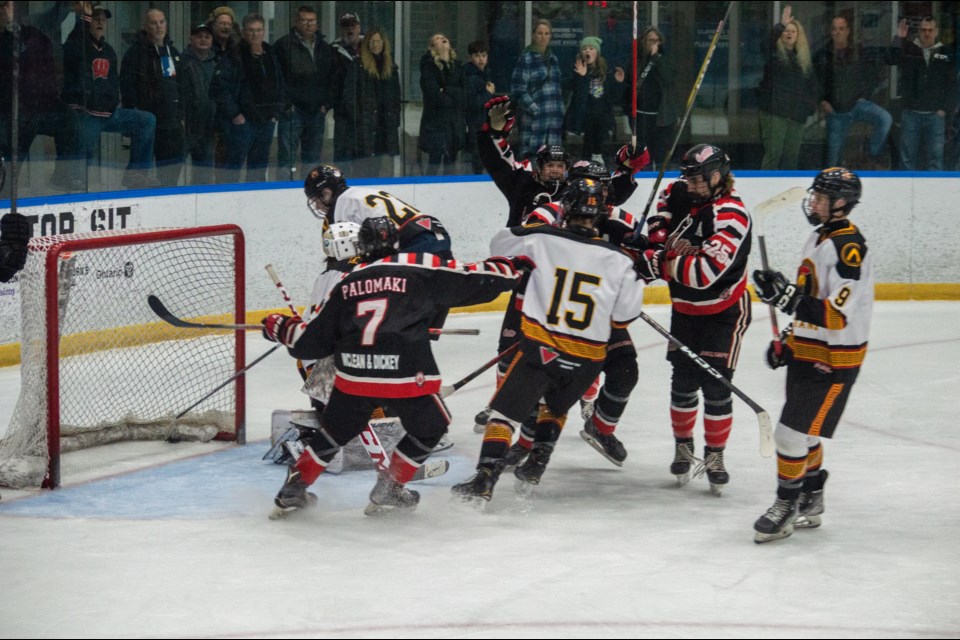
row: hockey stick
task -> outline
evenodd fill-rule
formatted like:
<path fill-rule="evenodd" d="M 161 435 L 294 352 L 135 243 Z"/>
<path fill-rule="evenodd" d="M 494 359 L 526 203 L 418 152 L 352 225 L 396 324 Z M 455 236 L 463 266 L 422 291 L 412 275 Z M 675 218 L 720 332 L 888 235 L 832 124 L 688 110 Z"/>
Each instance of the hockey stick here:
<path fill-rule="evenodd" d="M 653 328 L 694 362 L 709 375 L 724 385 L 749 406 L 756 414 L 759 422 L 760 454 L 764 457 L 771 457 L 774 452 L 774 444 L 771 418 L 765 410 L 730 381 L 650 317 L 645 312 L 641 312 L 639 317 Z"/>
<path fill-rule="evenodd" d="M 657 194 L 657 190 L 665 172 L 666 167 L 676 148 L 690 114 L 698 92 L 717 46 L 719 39 L 733 4 L 732 0 L 728 3 L 723 17 L 719 22 L 700 69 L 687 100 L 684 114 L 673 140 L 672 144 L 661 166 L 637 227 L 637 234 L 641 230 L 648 216 L 652 204 Z"/>
<path fill-rule="evenodd" d="M 765 218 L 770 214 L 786 206 L 802 200 L 806 191 L 799 187 L 795 187 L 764 201 L 755 207 L 753 211 L 756 224 L 758 241 L 760 250 L 762 266 L 764 270 L 769 270 L 769 264 L 764 232 Z M 774 350 L 777 356 L 781 355 L 782 348 L 775 307 L 769 304 L 771 325 L 774 337 Z"/>
<path fill-rule="evenodd" d="M 637 100 L 638 80 L 637 76 L 638 30 L 638 1 L 634 0 L 632 4 L 632 89 L 631 105 L 632 129 L 631 141 L 632 149 L 636 150 L 637 144 Z M 644 70 L 644 79 L 651 68 L 653 63 L 652 57 Z"/>
<path fill-rule="evenodd" d="M 442 385 L 439 394 L 440 398 L 445 398 L 458 390 L 476 378 L 494 365 L 505 356 L 509 355 L 519 347 L 519 341 L 509 347 L 487 362 L 460 380 L 450 385 Z"/>
<path fill-rule="evenodd" d="M 238 371 L 228 379 L 211 391 L 189 407 L 176 415 L 174 419 L 178 420 L 203 402 L 247 372 L 251 368 L 263 360 L 282 346 L 281 344 L 275 344 L 272 348 Z"/>
<path fill-rule="evenodd" d="M 376 465 L 379 471 L 386 472 L 390 465 L 388 456 L 375 431 L 368 422 L 358 436 L 366 451 Z M 426 462 L 418 468 L 412 480 L 417 480 L 441 475 L 449 469 L 449 463 L 445 460 L 436 462 L 428 466 Z M 298 315 L 290 297 L 277 272 L 271 263 L 264 267 L 293 314 Z M 416 477 L 420 473 L 423 477 Z"/>
<path fill-rule="evenodd" d="M 147 298 L 148 304 L 155 314 L 167 323 L 180 328 L 203 329 L 251 330 L 262 330 L 264 325 L 233 324 L 197 323 L 184 320 L 171 313 L 157 296 L 150 294 Z"/>

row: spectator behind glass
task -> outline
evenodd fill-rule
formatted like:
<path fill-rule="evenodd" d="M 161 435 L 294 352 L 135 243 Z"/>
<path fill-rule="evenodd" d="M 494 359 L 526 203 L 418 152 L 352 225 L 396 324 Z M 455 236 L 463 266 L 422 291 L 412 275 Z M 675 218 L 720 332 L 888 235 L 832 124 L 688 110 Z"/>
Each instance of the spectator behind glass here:
<path fill-rule="evenodd" d="M 12 109 L 12 78 L 13 28 L 19 29 L 19 108 L 18 157 L 21 162 L 26 160 L 33 140 L 38 135 L 53 136 L 57 153 L 56 167 L 49 181 L 70 191 L 82 191 L 85 187 L 81 174 L 79 128 L 77 115 L 59 100 L 52 45 L 50 39 L 34 27 L 15 23 L 14 2 L 0 2 L 0 157 L 11 157 L 12 135 L 11 119 Z"/>
<path fill-rule="evenodd" d="M 358 154 L 363 158 L 357 161 L 356 170 L 358 175 L 365 176 L 393 175 L 392 158 L 400 154 L 399 134 L 401 107 L 401 92 L 398 67 L 393 61 L 389 39 L 380 27 L 374 27 L 365 34 L 360 47 L 360 58 L 362 67 L 359 96 L 361 118 L 357 125 L 358 139 Z"/>
<path fill-rule="evenodd" d="M 332 84 L 334 111 L 334 161 L 344 173 L 355 173 L 350 164 L 354 159 L 361 157 L 359 145 L 359 128 L 362 115 L 360 104 L 361 79 L 363 73 L 360 59 L 361 29 L 358 14 L 351 12 L 343 12 L 339 18 L 340 37 L 333 43 L 334 53 L 334 78 Z"/>
<path fill-rule="evenodd" d="M 164 13 L 158 9 L 150 9 L 144 14 L 143 27 L 136 39 L 124 55 L 120 72 L 120 87 L 123 106 L 129 109 L 139 109 L 153 114 L 156 118 L 156 130 L 154 144 L 154 156 L 157 167 L 157 178 L 162 186 L 178 186 L 184 158 L 183 104 L 180 99 L 179 72 L 181 68 L 180 54 L 168 36 L 167 22 Z"/>
<path fill-rule="evenodd" d="M 531 160 L 542 145 L 561 145 L 564 109 L 561 91 L 561 73 L 557 58 L 549 49 L 552 33 L 552 26 L 548 20 L 540 19 L 535 22 L 531 42 L 519 57 L 511 78 L 511 96 L 518 111 L 521 140 L 521 155 Z"/>
<path fill-rule="evenodd" d="M 764 151 L 761 168 L 765 170 L 794 170 L 799 168 L 799 157 L 802 144 L 804 125 L 809 117 L 816 112 L 817 83 L 813 71 L 810 50 L 803 27 L 792 15 L 792 8 L 787 4 L 783 10 L 781 20 L 772 30 L 771 47 L 767 47 L 764 71 L 758 90 L 758 105 Z"/>
<path fill-rule="evenodd" d="M 186 148 L 192 160 L 191 184 L 213 184 L 214 131 L 216 111 L 216 103 L 210 95 L 210 87 L 216 67 L 216 61 L 213 49 L 213 36 L 211 28 L 206 22 L 191 28 L 190 42 L 182 55 L 182 100 L 184 105 Z"/>
<path fill-rule="evenodd" d="M 473 174 L 483 174 L 483 165 L 477 152 L 477 145 L 476 134 L 481 128 L 485 120 L 486 115 L 483 105 L 491 98 L 496 91 L 495 85 L 491 80 L 491 73 L 488 67 L 489 50 L 485 41 L 473 41 L 468 46 L 468 50 L 470 61 L 464 65 L 466 95 L 465 110 L 467 129 L 467 135 L 465 145 L 466 150 L 470 152 Z"/>
<path fill-rule="evenodd" d="M 276 41 L 274 46 L 288 90 L 288 103 L 278 119 L 278 180 L 297 180 L 297 147 L 300 146 L 300 164 L 306 171 L 320 162 L 325 130 L 326 112 L 333 106 L 330 88 L 333 72 L 333 49 L 318 31 L 317 11 L 311 6 L 300 6 L 297 19 L 289 33 Z"/>
<path fill-rule="evenodd" d="M 672 141 L 679 115 L 674 94 L 674 71 L 670 65 L 669 58 L 664 55 L 664 39 L 657 27 L 647 26 L 642 32 L 638 49 L 637 74 L 637 113 L 636 122 L 630 122 L 631 131 L 635 133 L 640 148 L 646 146 L 650 151 L 653 162 L 651 168 L 658 168 L 668 152 Z M 632 80 L 628 82 L 617 72 L 615 78 L 625 83 L 623 107 L 629 122 L 632 111 Z"/>
<path fill-rule="evenodd" d="M 814 67 L 820 86 L 820 107 L 826 115 L 827 139 L 827 167 L 840 165 L 842 148 L 850 128 L 854 122 L 863 122 L 873 127 L 869 143 L 869 168 L 888 166 L 881 157 L 892 122 L 890 114 L 881 107 L 868 99 L 879 84 L 879 65 L 866 57 L 862 49 L 853 44 L 848 21 L 844 16 L 837 16 L 831 21 L 830 42 L 814 56 Z"/>
<path fill-rule="evenodd" d="M 588 158 L 604 165 L 604 151 L 612 138 L 615 127 L 613 112 L 614 96 L 620 95 L 614 74 L 609 72 L 607 62 L 601 54 L 602 39 L 594 36 L 587 36 L 581 40 L 579 53 L 575 59 L 571 99 L 564 120 L 564 131 L 582 137 L 582 150 L 573 149 L 569 143 L 567 147 L 574 157 Z"/>
<path fill-rule="evenodd" d="M 921 19 L 918 38 L 908 41 L 908 24 L 906 19 L 901 20 L 888 52 L 888 63 L 900 66 L 900 92 L 902 99 L 900 151 L 901 169 L 906 170 L 924 170 L 940 171 L 944 169 L 945 116 L 953 111 L 955 69 L 953 57 L 939 40 L 939 30 L 935 19 L 928 16 Z"/>
<path fill-rule="evenodd" d="M 215 8 L 210 14 L 206 22 L 210 24 L 213 37 L 212 49 L 218 66 L 222 60 L 228 59 L 235 56 L 241 38 L 236 16 L 232 8 L 224 5 Z M 217 180 L 221 183 L 228 182 L 226 165 L 228 138 L 231 128 L 231 116 L 220 112 L 218 107 L 214 130 L 215 164 L 218 173 Z"/>
<path fill-rule="evenodd" d="M 281 69 L 271 47 L 264 42 L 265 20 L 258 14 L 249 14 L 243 20 L 243 37 L 236 56 L 222 59 L 216 70 L 211 91 L 218 104 L 218 112 L 230 116 L 226 164 L 228 179 L 239 182 L 242 165 L 247 164 L 247 181 L 265 181 L 269 155 L 278 116 L 284 105 L 285 93 Z"/>
<path fill-rule="evenodd" d="M 129 135 L 131 139 L 129 162 L 122 181 L 123 186 L 137 189 L 160 184 L 148 172 L 153 163 L 156 118 L 153 114 L 136 109 L 120 108 L 119 77 L 116 53 L 104 37 L 108 21 L 113 16 L 109 10 L 100 6 L 89 7 L 89 3 L 78 3 L 78 12 L 75 25 L 64 46 L 64 83 L 62 95 L 65 102 L 78 113 L 82 126 L 82 135 L 88 166 L 92 162 L 99 148 L 101 132 L 116 132 Z"/>
<path fill-rule="evenodd" d="M 418 148 L 428 155 L 427 175 L 441 175 L 444 171 L 442 163 L 446 163 L 446 174 L 451 173 L 451 165 L 456 159 L 458 152 L 465 146 L 466 124 L 464 115 L 465 93 L 464 74 L 462 66 L 456 59 L 456 52 L 451 46 L 448 38 L 441 32 L 431 36 L 428 50 L 422 57 L 420 63 L 420 82 L 424 103 L 419 133 Z"/>

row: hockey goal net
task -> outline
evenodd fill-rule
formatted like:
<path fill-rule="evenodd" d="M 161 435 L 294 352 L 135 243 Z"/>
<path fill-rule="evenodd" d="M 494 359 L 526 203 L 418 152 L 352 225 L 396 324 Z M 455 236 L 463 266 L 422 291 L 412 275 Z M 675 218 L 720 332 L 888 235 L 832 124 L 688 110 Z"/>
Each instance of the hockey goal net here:
<path fill-rule="evenodd" d="M 157 295 L 176 316 L 207 322 L 239 324 L 244 322 L 244 240 L 241 230 L 233 225 L 184 229 L 128 230 L 35 238 L 30 241 L 28 262 L 20 275 L 21 317 L 21 392 L 10 424 L 0 444 L 0 485 L 22 488 L 34 486 L 57 487 L 60 482 L 60 453 L 125 440 L 244 440 L 244 391 L 243 376 L 179 419 L 175 417 L 244 366 L 244 335 L 238 331 L 182 329 L 161 322 L 146 303 L 149 294 Z"/>

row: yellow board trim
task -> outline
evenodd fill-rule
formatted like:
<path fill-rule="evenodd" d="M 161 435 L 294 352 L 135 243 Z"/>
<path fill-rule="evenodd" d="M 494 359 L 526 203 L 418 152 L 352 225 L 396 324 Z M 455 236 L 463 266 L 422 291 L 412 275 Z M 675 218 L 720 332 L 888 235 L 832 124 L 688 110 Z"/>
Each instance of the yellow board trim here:
<path fill-rule="evenodd" d="M 875 285 L 875 299 L 880 300 L 960 300 L 960 283 L 912 284 L 900 284 L 888 283 Z M 476 305 L 451 309 L 451 313 L 497 312 L 505 310 L 510 298 L 509 293 L 504 293 L 492 302 Z M 0 366 L 12 366 L 20 363 L 20 343 L 0 344 Z M 644 294 L 644 304 L 670 304 L 669 289 L 665 286 L 646 287 Z M 247 312 L 247 323 L 255 324 L 271 313 L 289 313 L 286 307 L 266 310 Z M 132 327 L 125 329 L 135 333 L 148 333 L 141 327 Z M 758 300 L 751 286 L 748 288 L 754 301 Z M 165 338 L 154 338 L 143 342 L 159 341 Z"/>

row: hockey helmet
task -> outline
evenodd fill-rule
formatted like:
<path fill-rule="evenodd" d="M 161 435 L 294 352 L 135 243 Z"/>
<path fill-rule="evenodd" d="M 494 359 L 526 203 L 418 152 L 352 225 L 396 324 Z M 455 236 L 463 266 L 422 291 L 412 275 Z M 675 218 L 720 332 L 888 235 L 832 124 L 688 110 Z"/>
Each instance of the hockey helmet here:
<path fill-rule="evenodd" d="M 568 179 L 570 183 L 579 178 L 589 178 L 600 183 L 604 193 L 603 202 L 605 203 L 607 199 L 611 177 L 610 173 L 602 162 L 584 159 L 574 163 L 569 172 Z"/>
<path fill-rule="evenodd" d="M 335 165 L 321 164 L 310 171 L 304 182 L 304 192 L 307 198 L 308 206 L 313 214 L 318 218 L 327 222 L 327 214 L 332 214 L 336 200 L 348 187 L 342 172 Z M 323 194 L 325 189 L 331 190 L 331 197 L 325 199 Z"/>
<path fill-rule="evenodd" d="M 562 213 L 561 220 L 563 225 L 576 224 L 577 219 L 590 218 L 594 226 L 605 213 L 603 197 L 603 188 L 599 181 L 589 178 L 575 178 L 566 188 L 561 196 Z"/>
<path fill-rule="evenodd" d="M 569 156 L 561 145 L 543 145 L 537 150 L 536 157 L 537 177 L 540 182 L 545 185 L 556 189 L 567 177 L 567 171 L 569 167 Z M 560 175 L 546 176 L 545 171 L 546 165 L 552 162 L 558 162 L 563 163 L 563 169 Z"/>
<path fill-rule="evenodd" d="M 688 179 L 694 176 L 701 176 L 709 184 L 713 172 L 720 172 L 720 179 L 717 185 L 711 187 L 709 196 L 703 197 L 697 197 L 691 190 L 690 197 L 694 204 L 701 204 L 715 199 L 726 187 L 727 179 L 730 173 L 730 160 L 726 153 L 720 148 L 710 144 L 699 144 L 690 148 L 681 158 L 681 176 Z"/>
<path fill-rule="evenodd" d="M 808 221 L 815 226 L 823 223 L 813 211 L 812 194 L 817 193 L 828 197 L 830 201 L 829 210 L 832 218 L 834 214 L 847 215 L 859 201 L 862 194 L 862 182 L 855 172 L 843 167 L 832 167 L 823 170 L 816 176 L 812 185 L 808 190 L 811 195 L 804 199 L 803 209 Z M 843 207 L 835 208 L 835 201 L 844 200 Z"/>
<path fill-rule="evenodd" d="M 367 259 L 377 259 L 397 253 L 399 249 L 399 233 L 396 226 L 385 216 L 364 219 L 360 226 L 358 238 L 358 248 L 360 255 Z"/>
<path fill-rule="evenodd" d="M 359 254 L 358 243 L 358 237 L 361 226 L 353 222 L 338 222 L 330 225 L 323 233 L 323 251 L 329 257 L 339 261 L 354 257 Z"/>

